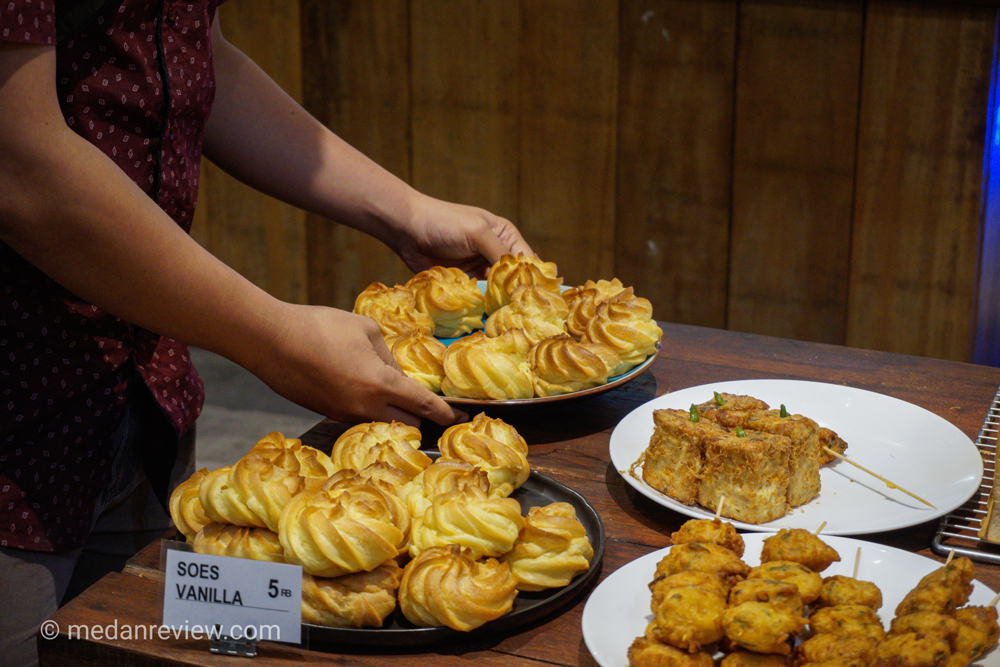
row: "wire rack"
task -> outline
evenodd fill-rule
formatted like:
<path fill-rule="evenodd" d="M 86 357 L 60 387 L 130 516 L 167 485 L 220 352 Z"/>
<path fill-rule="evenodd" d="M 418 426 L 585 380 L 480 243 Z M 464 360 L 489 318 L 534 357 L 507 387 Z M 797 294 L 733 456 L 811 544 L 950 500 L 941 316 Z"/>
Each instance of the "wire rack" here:
<path fill-rule="evenodd" d="M 979 539 L 978 532 L 987 515 L 987 504 L 993 489 L 996 466 L 996 459 L 1000 421 L 1000 389 L 998 389 L 976 441 L 984 463 L 984 473 L 982 483 L 977 494 L 962 506 L 942 518 L 932 544 L 932 550 L 940 555 L 945 555 L 953 550 L 957 555 L 1000 565 L 1000 544 L 989 543 Z"/>

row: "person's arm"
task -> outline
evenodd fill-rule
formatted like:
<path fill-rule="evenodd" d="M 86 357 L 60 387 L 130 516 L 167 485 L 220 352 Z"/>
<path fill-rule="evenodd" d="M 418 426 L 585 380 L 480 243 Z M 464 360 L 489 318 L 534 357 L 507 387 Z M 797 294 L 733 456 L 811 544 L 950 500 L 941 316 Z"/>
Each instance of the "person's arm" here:
<path fill-rule="evenodd" d="M 291 305 L 269 296 L 199 246 L 98 149 L 72 131 L 66 124 L 57 101 L 54 47 L 0 43 L 0 238 L 51 278 L 102 309 L 155 332 L 222 354 L 251 370 L 280 394 L 321 414 L 340 420 L 397 419 L 414 425 L 419 415 L 447 425 L 462 416 L 415 381 L 398 372 L 373 321 L 334 309 Z"/>
<path fill-rule="evenodd" d="M 445 202 L 421 194 L 340 139 L 296 103 L 248 57 L 224 39 L 217 14 L 212 29 L 213 56 L 217 81 L 216 97 L 206 131 L 204 150 L 206 156 L 232 175 L 252 187 L 298 207 L 341 222 L 376 237 L 397 252 L 412 270 L 419 271 L 435 265 L 457 266 L 479 276 L 504 253 L 534 254 L 513 224 L 482 209 Z"/>

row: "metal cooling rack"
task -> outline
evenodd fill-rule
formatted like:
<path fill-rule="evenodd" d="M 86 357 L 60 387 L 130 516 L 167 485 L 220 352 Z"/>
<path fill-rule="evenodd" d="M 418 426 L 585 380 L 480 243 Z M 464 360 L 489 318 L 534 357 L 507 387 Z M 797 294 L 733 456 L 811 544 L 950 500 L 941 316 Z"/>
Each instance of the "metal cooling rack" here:
<path fill-rule="evenodd" d="M 957 555 L 1000 565 L 1000 545 L 983 541 L 978 538 L 978 532 L 987 515 L 987 504 L 993 489 L 996 466 L 998 435 L 1000 428 L 1000 389 L 998 389 L 976 441 L 984 463 L 984 473 L 982 483 L 977 494 L 962 506 L 942 518 L 932 544 L 932 550 L 939 555 L 946 555 L 953 550 Z"/>

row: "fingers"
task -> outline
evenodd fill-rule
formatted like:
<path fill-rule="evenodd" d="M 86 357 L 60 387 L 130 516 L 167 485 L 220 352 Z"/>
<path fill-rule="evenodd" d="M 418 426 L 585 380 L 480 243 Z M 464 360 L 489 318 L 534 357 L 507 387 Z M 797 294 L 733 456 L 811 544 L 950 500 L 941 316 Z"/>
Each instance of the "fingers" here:
<path fill-rule="evenodd" d="M 506 249 L 503 253 L 509 253 L 515 255 L 523 253 L 527 256 L 533 256 L 535 253 L 523 238 L 516 226 L 508 220 L 497 216 L 492 216 L 489 222 L 491 228 L 495 235 Z"/>
<path fill-rule="evenodd" d="M 505 254 L 512 251 L 505 242 L 503 242 L 498 234 L 499 227 L 490 218 L 490 224 L 485 228 L 481 228 L 481 232 L 476 235 L 476 239 L 477 249 L 481 255 L 487 259 L 490 265 L 496 263 Z M 503 221 L 510 225 L 510 223 L 502 219 L 497 219 Z"/>
<path fill-rule="evenodd" d="M 443 426 L 454 424 L 469 419 L 465 413 L 452 407 L 417 381 L 404 375 L 391 379 L 388 383 L 394 394 L 389 407 L 399 409 L 421 418 L 428 419 Z"/>

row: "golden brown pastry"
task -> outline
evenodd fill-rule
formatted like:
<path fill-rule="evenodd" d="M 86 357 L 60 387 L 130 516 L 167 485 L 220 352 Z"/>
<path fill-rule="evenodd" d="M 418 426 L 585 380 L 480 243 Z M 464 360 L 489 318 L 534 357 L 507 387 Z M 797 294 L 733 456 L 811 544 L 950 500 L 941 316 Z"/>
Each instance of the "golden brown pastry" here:
<path fill-rule="evenodd" d="M 556 294 L 560 294 L 562 279 L 558 277 L 557 266 L 551 262 L 544 262 L 536 256 L 529 257 L 523 254 L 514 255 L 504 254 L 489 270 L 485 300 L 487 315 L 510 303 L 510 294 L 520 285 L 533 284 Z"/>
<path fill-rule="evenodd" d="M 656 351 L 656 345 L 662 337 L 662 331 L 652 318 L 652 306 L 648 300 L 634 296 L 631 287 L 598 305 L 595 316 L 589 321 L 582 341 L 606 344 L 617 351 L 621 359 L 619 366 L 611 372 L 611 376 L 619 375 L 640 364 Z"/>
<path fill-rule="evenodd" d="M 525 525 L 512 550 L 503 555 L 502 560 L 509 564 L 512 572 L 518 581 L 518 591 L 536 591 L 568 585 L 575 575 L 588 569 L 594 553 L 584 527 L 576 517 L 575 509 L 569 503 L 557 502 L 546 506 L 531 507 L 525 520 Z"/>
<path fill-rule="evenodd" d="M 564 333 L 543 340 L 532 348 L 528 357 L 528 363 L 531 370 L 535 396 L 553 396 L 586 389 L 606 384 L 610 373 L 619 365 L 619 357 L 616 351 L 606 345 L 591 343 L 581 343 Z"/>
<path fill-rule="evenodd" d="M 414 518 L 409 548 L 410 556 L 416 556 L 427 549 L 437 546 L 458 545 L 468 548 L 476 559 L 486 556 L 499 557 L 512 549 L 525 523 L 519 503 L 511 498 L 484 498 L 467 488 L 462 490 L 452 491 L 434 497 L 431 505 L 422 516 Z"/>
<path fill-rule="evenodd" d="M 304 572 L 322 577 L 334 577 L 364 570 L 369 571 L 400 553 L 408 538 L 409 512 L 400 500 L 373 483 L 367 482 L 333 490 L 307 491 L 299 494 L 284 508 L 279 525 L 279 535 L 288 563 L 302 565 Z"/>
<path fill-rule="evenodd" d="M 417 310 L 413 292 L 406 287 L 398 285 L 390 288 L 379 282 L 374 282 L 359 294 L 355 302 L 354 313 L 369 317 L 377 322 L 383 335 L 403 335 L 412 331 L 418 331 L 430 335 L 434 332 L 434 323 L 430 316 Z"/>
<path fill-rule="evenodd" d="M 368 573 L 363 571 L 334 578 L 321 578 L 303 573 L 302 588 L 302 622 L 329 627 L 381 627 L 386 618 L 395 610 L 397 602 L 397 592 L 402 576 L 402 568 L 391 558 Z"/>
<path fill-rule="evenodd" d="M 595 281 L 587 280 L 584 285 L 569 289 L 562 293 L 562 297 L 568 305 L 567 328 L 570 334 L 578 340 L 583 337 L 589 322 L 596 314 L 596 310 L 599 305 L 610 298 L 615 296 L 625 289 L 619 279 L 615 278 L 610 281 L 602 280 Z"/>
<path fill-rule="evenodd" d="M 241 495 L 234 487 L 230 478 L 232 466 L 225 466 L 214 471 L 210 471 L 202 479 L 198 490 L 199 500 L 207 516 L 212 522 L 252 527 L 266 527 L 264 521 L 253 511 L 246 504 Z"/>
<path fill-rule="evenodd" d="M 495 337 L 509 329 L 522 329 L 533 346 L 543 339 L 566 332 L 566 318 L 568 311 L 566 304 L 560 295 L 533 284 L 518 286 L 510 295 L 510 303 L 493 312 L 486 321 L 485 332 L 488 337 Z"/>
<path fill-rule="evenodd" d="M 206 515 L 199 498 L 199 485 L 208 472 L 207 468 L 202 468 L 175 488 L 170 497 L 169 506 L 171 517 L 177 529 L 189 543 L 199 531 L 211 521 Z"/>
<path fill-rule="evenodd" d="M 314 448 L 302 445 L 299 439 L 285 439 L 280 432 L 272 432 L 263 438 L 233 466 L 230 476 L 230 482 L 244 504 L 261 519 L 268 529 L 277 532 L 281 511 L 290 499 L 305 488 L 307 479 L 324 480 L 334 472 L 334 465 L 326 454 Z"/>
<path fill-rule="evenodd" d="M 428 315 L 433 320 L 435 327 L 433 335 L 442 338 L 453 338 L 483 328 L 483 316 L 485 312 L 485 301 L 475 279 L 468 277 L 460 268 L 436 266 L 418 273 L 405 284 L 414 294 L 416 309 Z"/>
<path fill-rule="evenodd" d="M 329 490 L 347 480 L 362 482 L 369 480 L 394 495 L 399 495 L 402 488 L 411 482 L 410 477 L 401 470 L 381 461 L 377 461 L 357 471 L 347 468 L 339 471 L 330 476 L 321 486 L 324 490 Z"/>
<path fill-rule="evenodd" d="M 530 466 L 527 460 L 528 448 L 527 444 L 514 427 L 499 419 L 490 418 L 484 413 L 479 413 L 471 421 L 454 425 L 445 430 L 437 444 L 443 458 L 464 461 L 484 470 L 488 476 L 490 484 L 490 495 L 496 497 L 508 496 L 525 482 L 530 474 Z"/>
<path fill-rule="evenodd" d="M 445 396 L 495 400 L 532 398 L 533 394 L 530 370 L 527 365 L 527 356 L 532 344 L 521 329 L 511 329 L 496 337 L 489 338 L 482 332 L 476 332 L 449 345 L 444 356 L 444 367 L 445 375 L 440 389 Z"/>
<path fill-rule="evenodd" d="M 482 497 L 488 497 L 490 488 L 489 478 L 485 471 L 465 461 L 442 458 L 433 463 L 402 488 L 399 491 L 398 495 L 406 500 L 412 517 L 422 517 L 431 504 L 433 498 L 446 492 L 467 490 Z"/>
<path fill-rule="evenodd" d="M 431 460 L 424 452 L 420 451 L 420 430 L 414 427 L 395 421 L 390 423 L 382 422 L 374 422 L 359 424 L 345 431 L 334 444 L 331 456 L 336 470 L 348 469 L 360 470 L 377 461 L 381 461 L 401 470 L 411 478 L 430 465 Z"/>
<path fill-rule="evenodd" d="M 386 344 L 402 371 L 408 376 L 418 381 L 431 391 L 439 394 L 444 374 L 443 362 L 446 346 L 435 338 L 418 331 L 414 331 L 402 336 L 392 336 L 385 339 Z"/>
<path fill-rule="evenodd" d="M 283 551 L 278 535 L 266 528 L 251 528 L 212 522 L 203 527 L 193 539 L 193 549 L 198 553 L 276 562 L 285 562 Z"/>
<path fill-rule="evenodd" d="M 444 547 L 436 547 L 425 550 L 405 567 L 399 591 L 400 608 L 407 620 L 419 627 L 448 627 L 461 631 L 470 631 L 509 612 L 517 594 L 516 581 L 507 564 L 492 558 L 478 562 L 469 550 L 455 545 Z"/>

